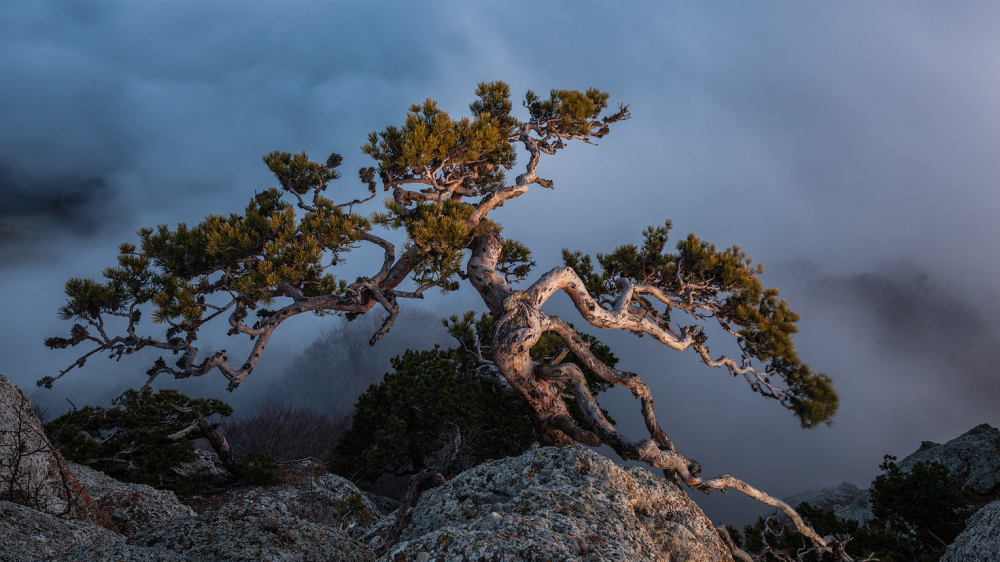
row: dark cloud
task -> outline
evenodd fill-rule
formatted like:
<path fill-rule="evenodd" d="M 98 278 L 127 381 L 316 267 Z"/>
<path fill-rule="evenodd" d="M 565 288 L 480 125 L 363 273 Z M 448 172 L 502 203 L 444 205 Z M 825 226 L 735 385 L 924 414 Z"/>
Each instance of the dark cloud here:
<path fill-rule="evenodd" d="M 938 357 L 941 364 L 951 364 L 958 370 L 967 361 L 975 362 L 991 355 L 1000 356 L 995 320 L 975 297 L 910 262 L 898 262 L 877 271 L 845 276 L 826 274 L 816 262 L 798 261 L 778 265 L 774 274 L 797 281 L 799 286 L 793 292 L 820 305 L 841 306 L 848 304 L 867 315 L 859 324 L 871 327 L 879 336 L 877 343 L 897 352 L 928 354 Z M 995 369 L 984 363 L 981 367 L 969 370 L 986 372 Z M 992 346 L 994 353 L 987 351 Z"/>
<path fill-rule="evenodd" d="M 68 330 L 54 318 L 65 279 L 98 275 L 136 228 L 237 211 L 254 191 L 274 185 L 259 157 L 275 149 L 345 156 L 344 170 L 372 164 L 356 150 L 368 132 L 401 122 L 407 106 L 431 96 L 454 115 L 464 115 L 476 82 L 504 79 L 519 98 L 528 89 L 600 87 L 631 106 L 634 117 L 595 146 L 578 146 L 541 165 L 557 189 L 534 191 L 496 213 L 507 235 L 528 243 L 541 270 L 558 265 L 561 247 L 600 253 L 639 239 L 642 227 L 672 218 L 679 237 L 691 230 L 718 246 L 740 245 L 768 265 L 799 255 L 820 265 L 775 267 L 766 275 L 803 315 L 797 344 L 807 362 L 833 376 L 844 401 L 836 426 L 803 433 L 788 413 L 755 397 L 742 383 L 628 333 L 599 335 L 652 386 L 663 424 L 683 450 L 714 473 L 731 472 L 782 495 L 846 480 L 866 484 L 884 453 L 909 454 L 923 439 L 946 440 L 983 421 L 998 423 L 995 411 L 996 318 L 1000 317 L 1000 247 L 1000 158 L 1000 85 L 993 55 L 1000 50 L 1000 3 L 754 4 L 662 3 L 609 10 L 602 4 L 552 3 L 141 3 L 19 2 L 0 11 L 0 94 L 5 103 L 0 138 L 3 167 L 0 191 L 0 306 L 11 321 L 0 340 L 0 371 L 25 388 L 76 359 L 42 347 L 43 338 Z M 261 369 L 238 392 L 252 395 L 330 324 L 304 319 L 275 335 Z M 145 371 L 147 357 L 108 366 L 95 359 L 73 378 L 81 395 Z M 480 306 L 477 296 L 460 290 L 447 298 L 427 297 L 441 316 Z M 634 437 L 644 434 L 635 406 L 624 392 L 617 417 Z M 747 505 L 729 493 L 710 512 L 724 521 Z M 352 254 L 342 278 L 366 273 L 367 257 Z M 920 267 L 878 269 L 879 263 L 909 260 Z M 558 301 L 552 309 L 571 320 L 579 315 Z M 346 178 L 330 191 L 358 189 Z M 193 386 L 191 391 L 222 392 L 217 386 Z"/>
<path fill-rule="evenodd" d="M 656 403 L 658 420 L 683 453 L 703 463 L 707 476 L 727 472 L 780 496 L 848 481 L 863 487 L 873 479 L 884 454 L 904 456 L 916 450 L 923 440 L 944 442 L 984 422 L 1000 427 L 996 401 L 1000 393 L 1000 319 L 984 311 L 977 296 L 951 290 L 956 285 L 914 264 L 894 263 L 876 271 L 847 275 L 833 275 L 806 259 L 775 264 L 764 277 L 769 286 L 777 286 L 795 311 L 802 315 L 794 341 L 801 357 L 816 370 L 832 376 L 842 404 L 832 426 L 803 431 L 790 413 L 750 392 L 743 380 L 703 366 L 691 352 L 679 354 L 626 334 L 592 332 L 614 348 L 624 367 L 635 371 L 649 384 Z M 768 510 L 759 504 L 729 495 L 721 498 L 694 496 L 716 520 L 738 523 L 749 522 Z M 602 401 L 629 436 L 640 437 L 646 434 L 636 402 L 625 392 Z M 716 353 L 726 352 L 725 339 L 713 334 L 708 342 Z M 565 303 L 554 311 L 570 320 L 578 314 Z"/>
<path fill-rule="evenodd" d="M 359 114 L 384 113 L 389 106 L 402 111 L 418 94 L 400 99 L 401 93 L 439 73 L 440 52 L 463 49 L 462 40 L 430 33 L 431 14 L 411 6 L 398 6 L 389 13 L 360 9 L 360 5 L 302 5 L 290 11 L 264 5 L 249 11 L 224 2 L 157 5 L 44 3 L 18 5 L 1 15 L 0 94 L 8 107 L 0 133 L 0 151 L 4 156 L 2 204 L 5 210 L 2 230 L 8 246 L 28 239 L 52 243 L 52 237 L 18 236 L 33 225 L 9 217 L 25 217 L 26 209 L 60 208 L 73 214 L 67 232 L 85 234 L 114 214 L 108 196 L 116 194 L 127 218 L 115 225 L 123 238 L 146 223 L 196 221 L 208 212 L 228 212 L 232 204 L 241 206 L 250 194 L 270 184 L 259 156 L 276 149 L 349 152 L 354 159 L 365 133 L 379 122 L 357 120 Z M 380 25 L 400 29 L 391 43 L 369 32 Z M 93 176 L 106 186 L 101 194 L 84 183 Z M 90 203 L 103 200 L 106 212 Z"/>
<path fill-rule="evenodd" d="M 64 235 L 85 239 L 94 235 L 102 229 L 116 227 L 122 222 L 122 213 L 117 204 L 117 193 L 103 178 L 93 177 L 84 179 L 71 177 L 35 177 L 23 170 L 16 170 L 9 166 L 0 165 L 0 193 L 4 194 L 0 204 L 0 247 L 16 255 L 21 255 L 20 250 L 42 246 Z"/>

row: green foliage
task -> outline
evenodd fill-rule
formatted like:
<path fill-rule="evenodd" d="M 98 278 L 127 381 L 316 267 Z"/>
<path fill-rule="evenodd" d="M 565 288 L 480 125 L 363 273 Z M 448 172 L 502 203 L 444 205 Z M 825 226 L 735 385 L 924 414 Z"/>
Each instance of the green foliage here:
<path fill-rule="evenodd" d="M 109 408 L 86 406 L 64 414 L 44 426 L 47 435 L 67 459 L 93 466 L 121 480 L 161 485 L 173 476 L 170 469 L 180 463 L 194 460 L 194 444 L 189 440 L 171 441 L 166 437 L 190 426 L 195 420 L 195 415 L 176 411 L 173 407 L 196 407 L 206 417 L 217 414 L 224 417 L 232 414 L 232 408 L 218 399 L 192 399 L 173 389 L 164 389 L 154 393 L 148 390 L 141 393 L 131 390 L 124 395 L 117 405 Z"/>
<path fill-rule="evenodd" d="M 553 90 L 549 100 L 541 101 L 530 91 L 525 102 L 531 117 L 527 125 L 511 116 L 510 89 L 504 82 L 480 83 L 476 92 L 478 100 L 469 105 L 473 117 L 456 120 L 440 109 L 433 99 L 411 107 L 402 127 L 390 126 L 380 132 L 372 132 L 361 150 L 379 162 L 378 173 L 386 190 L 403 187 L 412 183 L 425 185 L 418 198 L 412 194 L 386 202 L 387 213 L 374 213 L 371 217 L 375 223 L 391 228 L 405 227 L 407 234 L 406 250 L 416 249 L 419 253 L 410 260 L 418 284 L 435 283 L 447 291 L 455 287 L 464 248 L 472 236 L 487 230 L 500 233 L 500 226 L 484 218 L 470 228 L 469 220 L 475 208 L 461 198 L 488 195 L 506 186 L 504 173 L 516 163 L 516 146 L 526 126 L 545 139 L 541 145 L 549 153 L 564 147 L 563 138 L 584 138 L 588 135 L 603 136 L 612 122 L 628 118 L 626 109 L 601 119 L 600 115 L 607 106 L 608 94 L 592 89 L 587 91 Z M 513 242 L 506 247 L 512 266 L 507 272 L 512 280 L 523 279 L 530 267 L 530 251 L 522 244 Z M 551 187 L 551 182 L 538 179 L 539 184 Z"/>
<path fill-rule="evenodd" d="M 965 527 L 965 521 L 973 512 L 968 508 L 973 499 L 973 493 L 964 483 L 951 477 L 948 468 L 940 463 L 916 462 L 909 472 L 903 472 L 895 462 L 895 457 L 887 455 L 880 467 L 884 473 L 876 477 L 871 487 L 871 497 L 873 516 L 885 522 L 888 529 L 898 534 L 910 536 L 919 541 L 926 552 L 943 551 L 945 544 L 950 544 Z"/>
<path fill-rule="evenodd" d="M 276 484 L 281 482 L 281 471 L 275 459 L 271 454 L 266 452 L 260 453 L 248 453 L 240 458 L 233 470 L 233 477 L 243 482 L 248 483 L 268 485 L 269 484 Z"/>
<path fill-rule="evenodd" d="M 838 519 L 832 511 L 819 509 L 803 502 L 795 509 L 820 536 L 852 536 L 845 551 L 855 559 L 873 555 L 883 562 L 930 562 L 939 560 L 945 549 L 965 527 L 965 521 L 972 514 L 969 505 L 974 496 L 966 485 L 949 475 L 948 468 L 939 463 L 916 463 L 910 472 L 902 472 L 894 462 L 895 458 L 887 455 L 880 468 L 884 471 L 873 482 L 870 488 L 873 518 L 862 525 L 858 521 Z M 808 544 L 808 540 L 791 527 L 774 519 L 759 518 L 755 524 L 745 527 L 742 537 L 731 528 L 730 533 L 741 548 L 752 553 L 760 552 L 764 545 L 762 536 L 766 536 L 769 545 L 794 556 L 797 550 Z M 813 554 L 807 561 L 820 561 Z M 778 560 L 769 554 L 764 560 Z M 827 555 L 822 562 L 834 559 Z"/>
<path fill-rule="evenodd" d="M 795 323 L 799 318 L 779 296 L 777 289 L 765 288 L 759 278 L 763 271 L 763 265 L 753 263 L 751 258 L 736 245 L 723 251 L 691 234 L 676 245 L 677 253 L 666 252 L 671 224 L 668 220 L 663 227 L 648 227 L 643 233 L 644 240 L 641 246 L 630 244 L 620 246 L 609 254 L 597 254 L 598 270 L 589 255 L 563 249 L 563 262 L 576 271 L 595 300 L 606 305 L 611 305 L 620 291 L 615 283 L 623 277 L 633 283 L 655 287 L 674 299 L 663 312 L 656 311 L 651 299 L 638 295 L 637 300 L 664 330 L 671 330 L 671 312 L 673 308 L 698 307 L 688 311 L 697 320 L 714 317 L 723 329 L 736 336 L 744 356 L 766 362 L 766 373 L 780 376 L 785 383 L 788 404 L 805 428 L 810 428 L 822 423 L 830 423 L 840 401 L 827 374 L 813 373 L 799 358 L 790 338 L 797 330 Z M 758 383 L 751 381 L 751 388 L 766 395 Z M 703 345 L 708 336 L 700 331 L 698 345 Z"/>
<path fill-rule="evenodd" d="M 584 92 L 573 90 L 551 90 L 549 99 L 544 100 L 530 90 L 526 94 L 523 104 L 530 112 L 533 123 L 544 123 L 549 130 L 568 135 L 592 135 L 600 139 L 608 132 L 607 123 L 598 122 L 599 114 L 607 108 L 608 94 L 597 89 L 591 88 Z"/>
<path fill-rule="evenodd" d="M 475 378 L 475 363 L 456 350 L 435 349 L 427 351 L 410 351 L 392 359 L 393 372 L 387 373 L 381 383 L 372 385 L 358 400 L 350 429 L 343 436 L 329 458 L 329 465 L 333 472 L 352 479 L 373 480 L 386 473 L 410 474 L 423 469 L 428 458 L 447 445 L 449 434 L 457 428 L 465 441 L 463 454 L 472 457 L 464 464 L 474 464 L 523 452 L 533 440 L 533 431 L 526 406 L 507 397 Z"/>
<path fill-rule="evenodd" d="M 383 131 L 370 133 L 368 140 L 360 149 L 380 163 L 378 169 L 386 189 L 408 181 L 425 178 L 429 170 L 443 178 L 458 178 L 470 195 L 483 195 L 504 186 L 504 170 L 509 170 L 515 164 L 514 129 L 519 123 L 509 115 L 511 109 L 509 87 L 500 81 L 488 84 L 481 83 L 476 91 L 479 100 L 469 105 L 474 117 L 455 120 L 439 108 L 434 100 L 428 99 L 421 105 L 412 105 L 401 129 L 391 125 Z"/>
<path fill-rule="evenodd" d="M 404 250 L 419 250 L 408 262 L 413 272 L 413 278 L 418 284 L 437 283 L 445 290 L 457 289 L 456 277 L 460 276 L 464 254 L 463 249 L 470 234 L 467 223 L 474 211 L 472 207 L 453 200 L 446 200 L 438 203 L 418 203 L 408 209 L 392 201 L 387 201 L 386 205 L 391 213 L 383 215 L 375 214 L 372 219 L 377 224 L 390 228 L 405 228 L 407 239 Z M 500 226 L 485 218 L 472 232 L 477 233 L 489 231 L 500 233 Z"/>
<path fill-rule="evenodd" d="M 60 308 L 60 318 L 96 323 L 104 315 L 124 316 L 133 327 L 141 318 L 140 305 L 154 304 L 150 317 L 154 323 L 170 322 L 166 342 L 180 351 L 182 344 L 195 342 L 200 325 L 222 312 L 208 301 L 213 295 L 239 293 L 241 304 L 253 309 L 272 303 L 277 285 L 283 284 L 299 289 L 307 296 L 341 294 L 346 284 L 326 272 L 371 226 L 367 219 L 352 213 L 346 213 L 325 198 L 316 198 L 316 210 L 297 224 L 293 207 L 281 199 L 281 190 L 271 189 L 255 195 L 242 214 L 211 215 L 193 228 L 182 223 L 172 230 L 165 225 L 139 230 L 140 246 L 121 244 L 117 266 L 104 270 L 105 282 L 74 278 L 66 283 L 67 304 Z M 89 340 L 99 341 L 82 325 L 76 324 L 71 338 L 48 338 L 45 344 L 52 348 L 63 348 Z M 148 341 L 129 337 L 120 345 L 112 346 L 112 357 L 145 347 Z M 295 189 L 299 180 L 291 179 L 288 183 Z"/>
<path fill-rule="evenodd" d="M 446 446 L 455 429 L 462 434 L 465 459 L 458 465 L 463 468 L 489 460 L 519 454 L 535 439 L 527 405 L 519 400 L 509 398 L 474 376 L 480 364 L 477 357 L 492 358 L 491 339 L 493 320 L 489 314 L 476 315 L 470 310 L 461 317 L 454 316 L 444 322 L 448 330 L 459 341 L 460 349 L 408 352 L 392 360 L 393 372 L 387 373 L 381 383 L 372 385 L 358 400 L 350 429 L 341 439 L 329 459 L 331 470 L 348 478 L 371 480 L 388 473 L 406 474 L 418 472 L 432 456 Z M 552 359 L 566 346 L 557 335 L 548 332 L 529 350 L 535 360 Z M 596 395 L 611 386 L 592 372 L 571 352 L 561 361 L 575 363 L 583 369 L 592 393 Z M 612 368 L 618 361 L 609 348 L 592 336 L 581 334 L 596 357 Z M 567 404 L 577 423 L 586 428 L 590 425 L 574 401 L 567 395 Z M 604 411 L 610 422 L 615 421 Z"/>
<path fill-rule="evenodd" d="M 524 280 L 531 270 L 536 264 L 531 258 L 531 252 L 529 248 L 520 242 L 512 239 L 506 239 L 503 243 L 496 268 L 505 278 L 508 283 L 516 283 Z"/>
<path fill-rule="evenodd" d="M 335 153 L 330 156 L 325 164 L 316 163 L 310 160 L 305 152 L 293 155 L 286 152 L 274 151 L 262 158 L 265 163 L 279 181 L 283 189 L 300 195 L 305 194 L 312 190 L 324 190 L 329 182 L 339 178 L 340 174 L 336 169 L 342 161 L 342 157 Z"/>

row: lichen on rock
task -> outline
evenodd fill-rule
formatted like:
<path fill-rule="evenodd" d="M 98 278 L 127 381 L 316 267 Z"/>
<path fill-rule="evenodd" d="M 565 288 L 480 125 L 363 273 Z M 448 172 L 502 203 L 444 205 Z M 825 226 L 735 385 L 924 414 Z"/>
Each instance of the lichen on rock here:
<path fill-rule="evenodd" d="M 54 555 L 73 547 L 88 547 L 112 545 L 124 541 L 125 537 L 115 532 L 88 522 L 56 517 L 38 510 L 5 501 L 0 501 L 0 558 L 5 562 L 32 562 L 48 556 Z"/>
<path fill-rule="evenodd" d="M 966 523 L 966 528 L 947 549 L 940 562 L 966 562 L 970 561 L 993 562 L 1000 561 L 1000 499 L 987 505 L 975 513 Z"/>
<path fill-rule="evenodd" d="M 590 449 L 575 444 L 566 448 L 542 447 L 517 456 L 490 462 L 466 471 L 444 485 L 424 493 L 412 513 L 412 520 L 397 544 L 380 560 L 396 562 L 423 560 L 489 560 L 504 561 L 555 560 L 604 561 L 644 560 L 731 561 L 731 556 L 702 510 L 677 486 L 641 468 L 619 466 Z"/>
<path fill-rule="evenodd" d="M 348 480 L 337 475 L 325 472 L 320 464 L 301 463 L 292 467 L 291 473 L 286 475 L 283 484 L 274 486 L 256 486 L 238 489 L 229 493 L 222 508 L 244 512 L 248 511 L 295 516 L 310 522 L 330 526 L 344 532 L 358 540 L 385 515 L 372 499 Z"/>
<path fill-rule="evenodd" d="M 328 525 L 319 524 L 291 515 L 270 512 L 262 506 L 247 505 L 239 506 L 230 505 L 199 516 L 171 519 L 148 526 L 128 539 L 130 545 L 165 548 L 198 560 L 264 562 L 286 562 L 330 560 L 349 562 L 368 562 L 374 559 L 374 555 L 345 533 Z"/>
<path fill-rule="evenodd" d="M 126 535 L 131 535 L 147 525 L 161 520 L 179 517 L 194 516 L 195 512 L 189 507 L 180 502 L 172 491 L 155 489 L 147 485 L 121 482 L 89 467 L 73 463 L 68 464 L 85 490 L 110 516 L 120 532 Z"/>

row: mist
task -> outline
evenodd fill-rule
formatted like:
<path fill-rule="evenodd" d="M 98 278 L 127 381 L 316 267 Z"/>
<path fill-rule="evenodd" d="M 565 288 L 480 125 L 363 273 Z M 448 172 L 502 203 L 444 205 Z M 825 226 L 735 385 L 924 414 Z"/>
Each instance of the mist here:
<path fill-rule="evenodd" d="M 724 370 L 706 368 L 692 352 L 678 353 L 630 334 L 590 331 L 611 346 L 621 361 L 617 367 L 638 373 L 652 390 L 659 422 L 681 452 L 702 463 L 705 476 L 729 473 L 781 497 L 846 481 L 865 489 L 879 472 L 878 466 L 887 453 L 901 458 L 917 450 L 922 441 L 947 442 L 983 422 L 1000 427 L 1000 370 L 1000 322 L 994 313 L 997 299 L 985 303 L 970 294 L 949 290 L 957 283 L 936 277 L 912 264 L 892 263 L 879 270 L 849 275 L 832 275 L 805 258 L 777 264 L 765 272 L 765 284 L 779 288 L 794 310 L 802 315 L 794 341 L 799 354 L 814 370 L 830 374 L 840 397 L 840 407 L 832 425 L 803 430 L 791 413 L 751 392 L 742 378 L 731 378 Z M 705 496 L 692 494 L 713 520 L 742 525 L 774 510 L 736 494 Z M 638 403 L 625 391 L 617 390 L 601 400 L 628 436 L 646 435 Z M 570 321 L 578 315 L 566 298 L 553 311 Z M 713 346 L 714 334 L 708 341 L 714 354 L 727 351 L 717 340 Z"/>
<path fill-rule="evenodd" d="M 1000 5 L 994 2 L 754 3 L 677 2 L 616 5 L 569 2 L 383 4 L 378 2 L 282 3 L 172 2 L 168 4 L 48 2 L 13 3 L 0 12 L 0 97 L 5 101 L 0 137 L 0 372 L 54 410 L 101 403 L 144 383 L 154 351 L 112 361 L 99 356 L 60 379 L 52 390 L 37 389 L 34 381 L 67 368 L 80 350 L 48 350 L 44 338 L 67 335 L 70 325 L 55 316 L 69 277 L 97 278 L 141 226 L 194 224 L 208 214 L 241 210 L 253 194 L 276 184 L 259 159 L 272 150 L 344 155 L 344 176 L 328 192 L 340 201 L 365 193 L 352 171 L 373 164 L 357 150 L 369 132 L 402 122 L 407 106 L 432 97 L 454 117 L 465 116 L 477 82 L 503 80 L 511 85 L 516 113 L 525 90 L 598 87 L 634 114 L 594 146 L 573 146 L 538 169 L 556 188 L 532 192 L 491 215 L 533 251 L 537 275 L 559 264 L 562 247 L 594 254 L 640 239 L 642 228 L 670 219 L 681 236 L 691 231 L 722 248 L 738 244 L 768 267 L 764 282 L 777 287 L 802 317 L 795 345 L 814 370 L 831 374 L 842 401 L 833 426 L 802 431 L 790 413 L 750 392 L 745 383 L 642 338 L 619 332 L 596 334 L 652 387 L 660 421 L 682 452 L 704 464 L 706 474 L 731 473 L 781 497 L 846 480 L 863 487 L 875 475 L 883 454 L 909 455 L 924 440 L 945 441 L 983 422 L 998 425 L 1000 300 L 1000 78 L 995 65 L 1000 46 Z M 231 394 L 217 372 L 196 379 L 156 381 L 194 396 L 219 396 L 241 411 L 271 397 L 339 411 L 388 368 L 387 358 L 402 349 L 442 343 L 438 319 L 483 306 L 474 290 L 468 287 L 447 295 L 427 294 L 411 324 L 402 320 L 369 360 L 342 354 L 329 342 L 360 337 L 376 318 L 350 323 L 305 315 L 288 320 L 275 334 L 253 375 Z M 762 509 L 734 493 L 701 500 L 716 521 L 739 523 Z M 629 392 L 615 390 L 604 401 L 628 436 L 642 437 L 645 430 Z M 339 278 L 370 275 L 381 253 L 362 248 L 346 256 Z M 224 328 L 203 331 L 202 352 L 246 353 L 246 339 L 224 337 Z M 292 383 L 297 371 L 330 375 L 311 378 L 339 397 L 311 400 Z M 566 298 L 556 296 L 545 310 L 582 325 Z"/>

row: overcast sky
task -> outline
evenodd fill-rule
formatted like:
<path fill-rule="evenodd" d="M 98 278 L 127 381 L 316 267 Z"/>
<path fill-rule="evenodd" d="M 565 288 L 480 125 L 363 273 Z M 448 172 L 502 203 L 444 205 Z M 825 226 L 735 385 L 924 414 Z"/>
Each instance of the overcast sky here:
<path fill-rule="evenodd" d="M 781 496 L 846 480 L 865 487 L 885 453 L 907 455 L 923 440 L 946 441 L 983 422 L 1000 425 L 1000 30 L 1000 4 L 993 2 L 764 3 L 306 2 L 172 2 L 155 3 L 11 2 L 0 14 L 0 330 L 0 372 L 31 393 L 34 380 L 67 366 L 75 357 L 43 348 L 43 339 L 69 331 L 56 317 L 66 278 L 98 276 L 137 228 L 241 210 L 253 193 L 276 184 L 259 158 L 271 150 L 345 155 L 344 174 L 333 197 L 363 193 L 352 170 L 373 164 L 358 150 L 368 132 L 402 122 L 408 105 L 432 96 L 452 115 L 465 115 L 478 81 L 506 80 L 519 100 L 526 89 L 599 87 L 630 107 L 634 119 L 620 124 L 597 146 L 575 146 L 541 164 L 540 175 L 555 180 L 555 191 L 536 189 L 496 213 L 507 235 L 529 243 L 541 272 L 558 264 L 561 247 L 596 253 L 639 240 L 642 227 L 673 219 L 676 240 L 692 231 L 719 246 L 740 245 L 769 268 L 765 281 L 778 286 L 803 318 L 796 342 L 805 361 L 833 377 L 843 403 L 834 427 L 801 431 L 790 414 L 750 393 L 744 383 L 628 334 L 598 334 L 652 387 L 664 428 L 685 454 L 702 462 L 707 474 L 732 473 Z M 277 333 L 269 366 L 253 376 L 266 379 L 336 320 L 296 319 Z M 94 391 L 124 377 L 140 385 L 142 368 L 94 359 L 53 395 Z M 470 287 L 419 304 L 439 316 L 482 306 Z M 643 437 L 639 411 L 626 393 L 609 397 L 614 415 L 630 436 Z M 705 504 L 717 522 L 736 521 L 757 509 L 732 494 Z M 378 254 L 350 254 L 348 278 L 369 272 Z M 581 324 L 565 298 L 546 309 Z M 220 333 L 210 344 L 233 348 Z"/>

